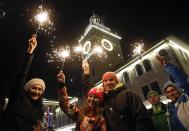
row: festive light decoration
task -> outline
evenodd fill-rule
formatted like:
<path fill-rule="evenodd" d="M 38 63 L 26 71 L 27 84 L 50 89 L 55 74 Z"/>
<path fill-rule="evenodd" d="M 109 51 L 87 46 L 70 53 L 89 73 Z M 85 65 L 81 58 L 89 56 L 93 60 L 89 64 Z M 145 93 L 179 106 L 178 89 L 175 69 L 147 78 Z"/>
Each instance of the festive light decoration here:
<path fill-rule="evenodd" d="M 108 51 L 112 51 L 113 50 L 113 46 L 111 42 L 110 41 L 106 39 L 103 39 L 102 38 L 101 43 L 104 49 Z"/>
<path fill-rule="evenodd" d="M 83 54 L 88 54 L 90 52 L 91 46 L 91 42 L 90 41 L 86 41 L 83 47 Z"/>

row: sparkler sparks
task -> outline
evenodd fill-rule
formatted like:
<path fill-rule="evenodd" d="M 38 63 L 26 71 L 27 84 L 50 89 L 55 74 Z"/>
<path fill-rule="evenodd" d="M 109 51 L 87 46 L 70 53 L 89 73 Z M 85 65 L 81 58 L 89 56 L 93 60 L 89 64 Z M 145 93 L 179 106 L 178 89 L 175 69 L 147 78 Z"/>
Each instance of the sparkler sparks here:
<path fill-rule="evenodd" d="M 58 52 L 60 58 L 64 59 L 70 55 L 69 51 L 67 50 L 63 50 L 63 48 L 61 52 Z"/>
<path fill-rule="evenodd" d="M 44 11 L 45 12 L 41 12 L 35 16 L 35 19 L 40 23 L 38 24 L 42 25 L 49 19 L 49 15 L 48 12 Z"/>
<path fill-rule="evenodd" d="M 79 46 L 74 47 L 74 51 L 75 53 L 79 53 L 83 52 L 83 48 L 80 44 Z"/>
<path fill-rule="evenodd" d="M 36 35 L 38 32 L 38 30 L 41 30 L 48 34 L 48 35 L 52 33 L 51 32 L 55 30 L 55 28 L 53 22 L 51 22 L 50 17 L 51 13 L 52 14 L 51 10 L 48 10 L 44 9 L 42 5 L 40 5 L 37 10 L 36 12 L 37 12 L 31 20 L 30 18 L 30 23 L 31 21 L 33 25 L 37 28 L 36 31 Z"/>
<path fill-rule="evenodd" d="M 49 63 L 56 62 L 62 62 L 61 70 L 63 70 L 63 67 L 66 60 L 70 55 L 70 51 L 68 47 L 64 48 L 60 47 L 61 48 L 54 49 L 53 48 L 52 53 L 49 53 L 45 54 L 49 57 L 48 61 Z"/>
<path fill-rule="evenodd" d="M 88 60 L 94 53 L 95 56 L 95 54 L 99 56 L 101 58 L 103 58 L 107 57 L 106 52 L 99 46 L 95 46 L 92 51 L 87 54 L 84 59 L 84 60 Z M 103 56 L 104 56 L 105 57 L 103 57 Z"/>
<path fill-rule="evenodd" d="M 135 42 L 134 46 L 133 53 L 134 56 L 139 55 L 141 55 L 144 50 L 143 51 L 144 43 L 142 41 L 140 42 Z"/>

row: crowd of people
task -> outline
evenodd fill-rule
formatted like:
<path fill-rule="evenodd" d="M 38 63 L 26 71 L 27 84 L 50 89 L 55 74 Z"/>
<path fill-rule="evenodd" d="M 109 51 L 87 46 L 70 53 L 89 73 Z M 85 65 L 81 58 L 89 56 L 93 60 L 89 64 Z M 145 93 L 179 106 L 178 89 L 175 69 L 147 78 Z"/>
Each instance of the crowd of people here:
<path fill-rule="evenodd" d="M 126 89 L 124 84 L 120 83 L 115 73 L 108 71 L 102 75 L 102 87 L 91 87 L 90 80 L 90 67 L 88 62 L 85 59 L 82 64 L 83 74 L 83 79 L 82 84 L 85 90 L 84 92 L 86 99 L 84 107 L 75 103 L 70 103 L 65 82 L 65 76 L 62 70 L 57 75 L 59 103 L 61 110 L 76 122 L 76 131 L 161 131 L 188 131 L 189 129 L 189 89 L 188 76 L 175 65 L 170 62 L 165 54 L 160 52 L 156 57 L 159 62 L 164 68 L 168 75 L 174 79 L 174 83 L 170 81 L 166 82 L 163 88 L 163 92 L 166 97 L 172 101 L 165 104 L 161 102 L 160 94 L 153 90 L 147 93 L 147 98 L 152 107 L 151 109 L 147 110 L 139 96 L 133 92 Z M 42 96 L 46 87 L 45 82 L 41 79 L 36 77 L 26 82 L 26 78 L 29 71 L 37 44 L 36 35 L 32 35 L 28 42 L 28 47 L 26 51 L 25 56 L 19 68 L 13 84 L 10 89 L 8 105 L 4 109 L 4 104 L 5 102 L 4 97 L 0 97 L 0 129 L 4 131 L 38 131 L 49 130 L 42 126 L 42 120 L 44 116 L 44 110 L 42 102 Z"/>

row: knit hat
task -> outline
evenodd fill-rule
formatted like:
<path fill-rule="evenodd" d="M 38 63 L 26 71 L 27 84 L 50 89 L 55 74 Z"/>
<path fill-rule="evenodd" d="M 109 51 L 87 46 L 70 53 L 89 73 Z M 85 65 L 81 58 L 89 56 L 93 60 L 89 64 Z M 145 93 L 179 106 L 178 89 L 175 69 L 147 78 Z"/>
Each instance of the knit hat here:
<path fill-rule="evenodd" d="M 118 79 L 115 73 L 111 72 L 107 72 L 103 74 L 102 79 L 103 83 L 106 79 L 112 79 L 116 81 L 116 83 L 118 83 Z"/>
<path fill-rule="evenodd" d="M 42 79 L 38 78 L 34 78 L 30 80 L 25 84 L 24 89 L 25 91 L 29 91 L 30 87 L 34 85 L 40 85 L 42 88 L 44 93 L 45 87 L 46 89 L 45 83 Z"/>
<path fill-rule="evenodd" d="M 152 90 L 153 91 L 149 91 L 147 94 L 147 98 L 149 98 L 151 95 L 160 96 L 158 92 L 157 94 L 157 92 Z"/>
<path fill-rule="evenodd" d="M 101 105 L 102 104 L 104 99 L 104 95 L 103 88 L 95 87 L 93 88 L 91 88 L 88 93 L 88 95 L 92 94 L 96 95 L 100 100 Z"/>
<path fill-rule="evenodd" d="M 166 91 L 167 87 L 172 86 L 174 87 L 181 92 L 182 92 L 184 91 L 180 88 L 174 83 L 170 81 L 167 81 L 164 85 L 163 91 L 165 94 L 165 89 Z"/>

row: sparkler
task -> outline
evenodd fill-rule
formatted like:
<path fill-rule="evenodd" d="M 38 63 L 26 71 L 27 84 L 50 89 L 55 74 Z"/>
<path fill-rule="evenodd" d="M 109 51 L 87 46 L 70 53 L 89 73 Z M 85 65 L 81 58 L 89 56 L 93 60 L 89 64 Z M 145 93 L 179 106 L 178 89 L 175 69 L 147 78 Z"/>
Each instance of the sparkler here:
<path fill-rule="evenodd" d="M 77 46 L 73 47 L 73 51 L 72 55 L 75 57 L 77 57 L 79 61 L 83 59 L 83 48 L 80 44 Z"/>
<path fill-rule="evenodd" d="M 84 60 L 88 60 L 93 54 L 97 53 L 98 54 L 102 54 L 103 53 L 103 49 L 99 46 L 95 47 L 94 48 L 91 52 L 88 53 L 84 59 Z"/>
<path fill-rule="evenodd" d="M 63 70 L 64 64 L 66 60 L 66 58 L 70 56 L 70 51 L 67 46 L 65 49 L 61 47 L 62 48 L 53 49 L 52 53 L 49 53 L 46 55 L 50 57 L 50 61 L 49 59 L 48 62 L 54 62 L 55 61 L 62 62 L 61 69 L 62 70 Z"/>
<path fill-rule="evenodd" d="M 60 52 L 59 56 L 61 57 L 63 62 L 62 61 L 62 65 L 61 70 L 63 70 L 64 64 L 67 56 L 68 57 L 70 54 L 68 50 L 62 50 L 62 52 Z"/>
<path fill-rule="evenodd" d="M 134 56 L 139 55 L 141 55 L 144 50 L 143 51 L 144 43 L 142 41 L 140 42 L 135 42 L 133 52 Z"/>
<path fill-rule="evenodd" d="M 74 47 L 74 51 L 75 53 L 79 53 L 83 51 L 83 48 L 80 44 L 79 46 Z"/>
<path fill-rule="evenodd" d="M 50 15 L 49 17 L 50 11 L 49 9 L 49 11 L 45 10 L 44 10 L 42 5 L 41 5 L 37 8 L 39 8 L 38 12 L 34 17 L 35 22 L 39 23 L 38 24 L 38 28 L 37 26 L 36 33 L 34 34 L 37 34 L 39 29 L 44 30 L 46 32 L 47 30 L 51 30 L 54 28 L 50 27 L 48 29 L 44 27 L 48 25 L 53 26 L 53 24 L 50 20 Z M 54 29 L 55 31 L 55 28 Z M 49 32 L 48 33 L 49 35 Z"/>

